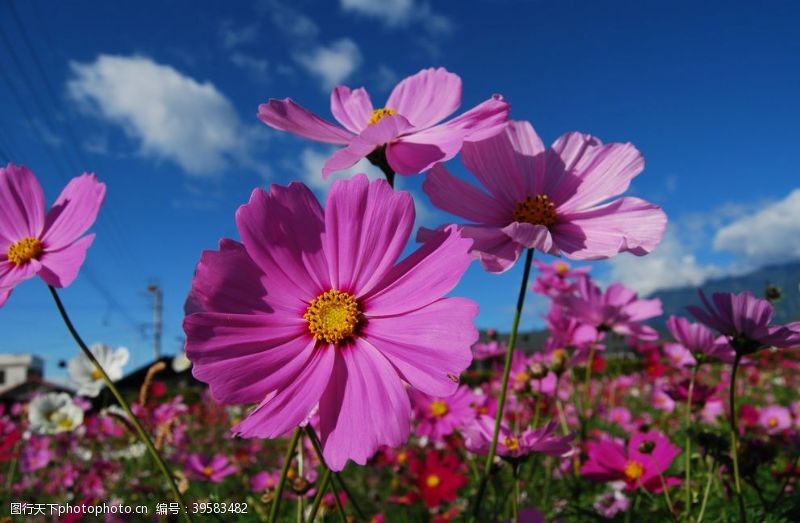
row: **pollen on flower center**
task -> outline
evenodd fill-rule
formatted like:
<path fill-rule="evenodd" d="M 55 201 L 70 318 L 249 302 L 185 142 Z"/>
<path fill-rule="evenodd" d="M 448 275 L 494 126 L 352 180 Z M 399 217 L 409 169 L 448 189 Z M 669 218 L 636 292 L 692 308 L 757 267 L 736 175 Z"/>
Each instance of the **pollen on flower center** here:
<path fill-rule="evenodd" d="M 431 488 L 436 488 L 441 482 L 441 480 L 438 475 L 432 474 L 426 478 L 426 485 Z"/>
<path fill-rule="evenodd" d="M 440 400 L 434 400 L 429 404 L 429 409 L 432 415 L 436 417 L 441 417 L 447 414 L 449 410 L 448 405 L 444 401 Z"/>
<path fill-rule="evenodd" d="M 778 426 L 778 421 L 776 417 L 770 417 L 769 419 L 768 417 L 767 423 L 770 428 L 774 428 Z"/>
<path fill-rule="evenodd" d="M 631 481 L 638 480 L 644 473 L 644 466 L 636 460 L 632 460 L 627 462 L 624 469 L 624 473 L 627 479 Z"/>
<path fill-rule="evenodd" d="M 356 298 L 350 293 L 332 289 L 320 295 L 311 301 L 303 317 L 308 323 L 308 328 L 315 339 L 329 343 L 338 343 L 345 339 L 353 336 L 359 321 L 361 314 Z"/>
<path fill-rule="evenodd" d="M 91 379 L 95 381 L 100 380 L 102 377 L 102 373 L 99 368 L 95 366 L 91 374 Z"/>
<path fill-rule="evenodd" d="M 397 114 L 397 110 L 392 108 L 378 108 L 373 111 L 371 117 L 369 118 L 368 125 L 373 125 L 377 123 L 384 118 L 388 116 L 392 116 Z"/>
<path fill-rule="evenodd" d="M 519 442 L 518 438 L 511 436 L 506 436 L 503 441 L 504 447 L 509 450 L 514 451 L 519 449 Z"/>
<path fill-rule="evenodd" d="M 518 222 L 522 222 L 549 227 L 556 223 L 556 214 L 555 205 L 547 195 L 537 195 L 533 197 L 528 196 L 523 200 L 517 203 L 516 208 L 513 214 L 513 219 Z"/>
<path fill-rule="evenodd" d="M 7 254 L 8 260 L 18 266 L 23 265 L 33 259 L 37 259 L 43 254 L 43 245 L 37 238 L 31 237 L 26 237 L 12 244 L 8 249 Z"/>
<path fill-rule="evenodd" d="M 207 477 L 209 477 L 213 475 L 213 469 L 209 466 L 205 466 L 203 469 L 203 474 Z"/>

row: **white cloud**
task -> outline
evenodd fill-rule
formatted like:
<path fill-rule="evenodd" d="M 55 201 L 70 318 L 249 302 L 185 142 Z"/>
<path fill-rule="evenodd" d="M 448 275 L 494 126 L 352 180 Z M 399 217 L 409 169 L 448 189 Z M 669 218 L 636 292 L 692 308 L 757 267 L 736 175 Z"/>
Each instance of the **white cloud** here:
<path fill-rule="evenodd" d="M 343 10 L 356 13 L 368 17 L 378 19 L 388 27 L 392 28 L 406 26 L 413 24 L 419 24 L 428 32 L 433 35 L 449 34 L 454 30 L 453 22 L 448 18 L 433 11 L 430 4 L 413 0 L 340 0 L 340 5 Z"/>
<path fill-rule="evenodd" d="M 246 163 L 251 134 L 242 125 L 232 103 L 210 82 L 199 82 L 170 66 L 157 63 L 147 57 L 133 56 L 100 55 L 91 63 L 70 62 L 72 76 L 67 83 L 68 95 L 102 117 L 120 126 L 128 136 L 139 142 L 141 155 L 170 160 L 181 166 L 187 174 L 198 176 L 212 176 L 229 166 L 232 160 Z"/>
<path fill-rule="evenodd" d="M 328 90 L 342 82 L 361 66 L 362 56 L 357 44 L 346 37 L 335 41 L 327 46 L 318 46 L 307 52 L 295 54 L 294 59 L 306 70 L 320 79 L 322 90 Z"/>
<path fill-rule="evenodd" d="M 263 10 L 268 11 L 275 27 L 290 37 L 300 39 L 313 39 L 319 34 L 320 30 L 318 25 L 308 16 L 288 6 L 276 1 L 268 1 L 263 4 Z"/>
<path fill-rule="evenodd" d="M 796 189 L 782 200 L 762 206 L 759 211 L 742 217 L 719 229 L 714 238 L 713 245 L 714 249 L 727 251 L 739 255 L 746 264 L 755 267 L 800 258 L 800 189 Z"/>
<path fill-rule="evenodd" d="M 622 254 L 610 259 L 610 280 L 622 282 L 643 295 L 647 295 L 658 290 L 702 285 L 707 279 L 722 276 L 725 272 L 720 267 L 698 263 L 688 246 L 677 224 L 671 222 L 660 245 L 651 253 L 643 257 L 638 257 L 628 254 Z"/>
<path fill-rule="evenodd" d="M 254 80 L 261 82 L 266 82 L 269 78 L 269 63 L 267 60 L 251 56 L 247 54 L 238 51 L 230 54 L 230 61 L 236 66 L 248 72 Z"/>
<path fill-rule="evenodd" d="M 232 20 L 224 20 L 220 26 L 220 36 L 223 46 L 227 49 L 232 49 L 248 43 L 252 43 L 257 40 L 259 32 L 259 26 L 257 23 L 241 26 L 236 26 Z"/>

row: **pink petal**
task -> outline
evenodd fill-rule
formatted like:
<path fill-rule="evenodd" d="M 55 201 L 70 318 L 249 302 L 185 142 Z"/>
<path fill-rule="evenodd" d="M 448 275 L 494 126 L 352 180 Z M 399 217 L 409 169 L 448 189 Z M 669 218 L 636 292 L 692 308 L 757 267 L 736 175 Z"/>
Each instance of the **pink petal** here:
<path fill-rule="evenodd" d="M 462 83 L 460 77 L 442 68 L 423 70 L 412 76 L 405 78 L 395 87 L 390 95 L 385 107 L 395 110 L 409 120 L 415 128 L 420 129 L 430 127 L 453 113 L 460 106 L 462 91 Z"/>
<path fill-rule="evenodd" d="M 10 296 L 10 295 L 12 291 L 11 289 L 3 290 L 5 289 L 0 288 L 0 307 L 2 307 L 6 302 Z"/>
<path fill-rule="evenodd" d="M 323 178 L 327 178 L 331 173 L 351 167 L 375 149 L 392 141 L 399 136 L 411 129 L 411 124 L 403 117 L 399 115 L 385 117 L 375 124 L 369 126 L 358 136 L 354 137 L 347 147 L 336 152 L 325 163 L 322 170 Z"/>
<path fill-rule="evenodd" d="M 660 243 L 666 227 L 667 219 L 660 207 L 637 198 L 625 197 L 602 206 L 574 213 L 559 215 L 559 222 L 551 228 L 555 245 L 565 255 L 570 258 L 587 260 L 608 258 L 622 252 L 629 252 L 638 256 L 649 253 Z"/>
<path fill-rule="evenodd" d="M 219 312 L 240 313 L 273 312 L 266 302 L 268 278 L 250 258 L 243 244 L 230 239 L 221 239 L 218 251 L 203 251 L 192 282 L 192 294 L 202 309 Z"/>
<path fill-rule="evenodd" d="M 544 194 L 545 156 L 545 147 L 529 122 L 514 121 L 509 123 L 504 131 L 482 141 L 465 143 L 462 152 L 462 159 L 465 166 L 495 197 L 513 205 L 530 195 Z"/>
<path fill-rule="evenodd" d="M 42 240 L 46 250 L 57 249 L 69 245 L 78 238 L 95 222 L 97 215 L 105 197 L 106 187 L 104 183 L 99 182 L 94 174 L 84 174 L 71 180 L 63 190 L 47 215 L 42 236 Z"/>
<path fill-rule="evenodd" d="M 507 124 L 509 105 L 497 96 L 486 101 L 467 112 L 447 122 L 428 129 L 403 136 L 387 146 L 387 160 L 398 174 L 415 174 L 429 169 L 437 162 L 443 162 L 453 158 L 460 151 L 465 140 L 479 141 L 488 138 L 502 131 Z"/>
<path fill-rule="evenodd" d="M 369 319 L 363 331 L 366 341 L 379 350 L 394 366 L 411 386 L 429 395 L 446 398 L 457 389 L 459 375 L 471 364 L 472 356 L 470 348 L 477 340 L 478 333 L 474 326 L 474 319 L 478 311 L 477 303 L 463 298 L 445 298 L 411 312 L 400 315 Z"/>
<path fill-rule="evenodd" d="M 476 223 L 503 226 L 509 223 L 513 210 L 496 199 L 451 174 L 442 164 L 436 164 L 428 173 L 423 184 L 423 190 L 435 206 L 447 212 Z"/>
<path fill-rule="evenodd" d="M 389 271 L 371 292 L 361 297 L 368 317 L 387 316 L 411 311 L 434 302 L 452 290 L 459 281 L 471 261 L 471 257 L 468 253 L 471 241 L 462 237 L 454 226 L 437 234 Z"/>
<path fill-rule="evenodd" d="M 271 99 L 265 104 L 261 104 L 258 109 L 258 118 L 267 125 L 273 128 L 291 133 L 323 143 L 346 144 L 355 136 L 348 131 L 335 126 L 302 107 L 289 98 L 281 100 Z"/>
<path fill-rule="evenodd" d="M 379 351 L 358 338 L 353 346 L 337 349 L 333 373 L 320 403 L 320 427 L 323 452 L 327 465 L 334 471 L 342 471 L 349 458 L 362 466 L 382 446 L 397 447 L 407 440 L 410 427 L 410 406 L 408 396 L 397 373 Z"/>
<path fill-rule="evenodd" d="M 42 189 L 34 174 L 28 168 L 9 163 L 6 167 L 0 169 L 0 247 L 4 255 L 8 246 L 26 237 L 39 238 L 44 221 L 44 201 Z"/>
<path fill-rule="evenodd" d="M 501 228 L 465 226 L 461 228 L 462 236 L 473 240 L 471 254 L 477 256 L 485 271 L 496 273 L 502 273 L 513 267 L 517 260 L 523 247 L 520 243 L 516 242 L 505 232 Z"/>
<path fill-rule="evenodd" d="M 191 314 L 185 318 L 183 326 L 187 337 L 186 346 L 187 357 L 193 362 L 193 375 L 210 386 L 213 396 L 224 403 L 251 403 L 263 400 L 266 395 L 276 389 L 284 387 L 295 378 L 301 369 L 311 357 L 315 344 L 307 333 L 305 321 L 300 318 L 293 318 L 275 314 L 235 314 L 211 312 Z"/>
<path fill-rule="evenodd" d="M 77 276 L 86 256 L 86 252 L 95 238 L 95 234 L 90 234 L 79 239 L 71 244 L 57 250 L 53 251 L 46 249 L 39 260 L 42 266 L 39 276 L 49 285 L 54 287 L 61 288 L 69 286 Z"/>
<path fill-rule="evenodd" d="M 526 248 L 534 248 L 542 252 L 557 255 L 559 250 L 553 248 L 553 239 L 547 227 L 523 222 L 513 222 L 502 229 L 503 232 L 508 235 L 511 240 Z"/>
<path fill-rule="evenodd" d="M 287 306 L 298 310 L 320 294 L 331 288 L 328 266 L 323 247 L 324 239 L 324 223 L 323 212 L 316 198 L 304 184 L 293 182 L 287 187 L 272 185 L 269 193 L 260 189 L 253 190 L 249 203 L 240 207 L 236 214 L 236 222 L 245 247 L 250 257 L 268 277 L 268 293 Z"/>
<path fill-rule="evenodd" d="M 340 124 L 353 133 L 358 134 L 366 128 L 373 111 L 373 106 L 368 93 L 364 88 L 360 88 L 353 90 L 345 86 L 339 86 L 334 89 L 331 94 L 331 112 Z"/>
<path fill-rule="evenodd" d="M 284 435 L 307 419 L 313 408 L 317 405 L 331 378 L 336 350 L 331 346 L 324 345 L 315 348 L 310 359 L 297 377 L 276 393 L 269 396 L 241 422 L 232 429 L 235 434 L 243 437 L 274 438 Z"/>
<path fill-rule="evenodd" d="M 2 259 L 0 262 L 0 294 L 5 293 L 5 299 L 7 299 L 13 287 L 33 277 L 41 270 L 41 266 L 40 262 L 36 260 L 32 260 L 25 264 L 20 266 Z"/>
<path fill-rule="evenodd" d="M 632 178 L 639 174 L 644 166 L 644 160 L 640 152 L 631 143 L 613 143 L 603 145 L 600 140 L 590 135 L 573 132 L 561 136 L 552 146 L 548 154 L 547 177 L 547 192 L 559 208 L 569 212 L 588 208 L 623 193 L 628 187 Z"/>
<path fill-rule="evenodd" d="M 330 271 L 330 280 L 333 288 L 362 295 L 368 293 L 395 263 L 406 245 L 414 223 L 415 211 L 411 195 L 406 192 L 395 192 L 385 180 L 369 181 L 366 175 L 360 174 L 348 180 L 337 180 L 329 190 L 326 205 L 326 236 L 325 249 Z"/>

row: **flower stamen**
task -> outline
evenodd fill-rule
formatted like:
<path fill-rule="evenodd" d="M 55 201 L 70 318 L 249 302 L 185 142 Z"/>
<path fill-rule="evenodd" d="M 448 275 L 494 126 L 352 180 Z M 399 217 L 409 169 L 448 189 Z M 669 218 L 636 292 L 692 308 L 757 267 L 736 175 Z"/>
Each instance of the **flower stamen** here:
<path fill-rule="evenodd" d="M 429 404 L 429 409 L 432 415 L 436 417 L 441 417 L 447 414 L 449 410 L 447 403 L 441 400 L 434 400 Z"/>
<path fill-rule="evenodd" d="M 332 289 L 320 295 L 311 301 L 303 317 L 308 323 L 308 329 L 315 339 L 329 343 L 336 344 L 353 336 L 360 320 L 361 312 L 355 297 L 349 293 Z"/>
<path fill-rule="evenodd" d="M 39 239 L 32 237 L 26 237 L 14 243 L 8 248 L 7 255 L 8 260 L 18 266 L 23 265 L 33 259 L 37 259 L 43 254 L 43 245 Z"/>
<path fill-rule="evenodd" d="M 642 477 L 645 469 L 643 465 L 637 461 L 633 460 L 627 462 L 624 469 L 624 473 L 626 477 L 629 481 L 635 481 Z"/>
<path fill-rule="evenodd" d="M 543 225 L 547 227 L 553 226 L 556 222 L 556 212 L 555 205 L 547 195 L 537 195 L 533 197 L 528 196 L 523 200 L 517 203 L 513 216 L 514 221 L 529 223 L 536 225 Z"/>
<path fill-rule="evenodd" d="M 373 111 L 368 121 L 368 125 L 373 125 L 377 123 L 387 116 L 392 116 L 397 114 L 397 110 L 392 108 L 378 108 Z"/>

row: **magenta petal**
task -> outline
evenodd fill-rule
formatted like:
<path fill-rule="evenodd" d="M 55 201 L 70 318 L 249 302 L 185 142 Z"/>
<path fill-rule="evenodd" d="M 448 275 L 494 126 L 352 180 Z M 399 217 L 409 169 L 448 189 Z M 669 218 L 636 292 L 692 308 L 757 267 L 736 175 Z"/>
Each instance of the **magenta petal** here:
<path fill-rule="evenodd" d="M 284 435 L 307 419 L 314 407 L 320 402 L 320 398 L 325 390 L 331 377 L 336 350 L 332 346 L 322 345 L 314 349 L 311 357 L 299 374 L 283 388 L 263 400 L 260 405 L 241 422 L 232 429 L 235 434 L 243 437 L 274 438 Z"/>
<path fill-rule="evenodd" d="M 660 207 L 637 198 L 626 197 L 613 201 L 608 204 L 583 211 L 559 216 L 559 222 L 551 229 L 556 247 L 569 258 L 586 260 L 607 258 L 622 252 L 628 252 L 640 256 L 650 252 L 661 242 L 667 223 L 666 215 Z"/>
<path fill-rule="evenodd" d="M 441 164 L 436 164 L 428 173 L 423 184 L 423 190 L 437 208 L 471 221 L 483 224 L 503 225 L 508 224 L 514 209 L 508 207 L 491 196 L 454 176 Z"/>
<path fill-rule="evenodd" d="M 328 177 L 331 173 L 351 167 L 378 147 L 388 143 L 412 128 L 410 124 L 404 117 L 398 115 L 385 117 L 375 124 L 368 126 L 360 135 L 353 138 L 347 147 L 336 152 L 325 162 L 322 172 L 324 178 Z"/>
<path fill-rule="evenodd" d="M 504 131 L 482 141 L 465 143 L 462 152 L 462 159 L 465 166 L 495 197 L 513 205 L 530 195 L 544 194 L 545 158 L 545 147 L 529 122 L 514 121 L 509 123 Z"/>
<path fill-rule="evenodd" d="M 414 311 L 402 315 L 369 319 L 364 329 L 365 339 L 383 353 L 411 386 L 429 395 L 446 398 L 457 389 L 459 375 L 471 364 L 472 356 L 470 348 L 477 340 L 478 333 L 474 326 L 474 319 L 478 311 L 477 304 L 465 298 L 445 298 Z"/>
<path fill-rule="evenodd" d="M 236 214 L 237 226 L 248 254 L 268 277 L 268 292 L 286 303 L 294 303 L 293 307 L 300 307 L 331 288 L 327 262 L 323 248 L 324 236 L 323 210 L 309 188 L 302 184 L 294 182 L 287 187 L 272 185 L 269 193 L 259 189 L 253 191 L 249 203 L 240 207 Z"/>
<path fill-rule="evenodd" d="M 6 167 L 0 169 L 0 245 L 3 249 L 3 255 L 9 245 L 26 237 L 39 238 L 44 222 L 44 199 L 42 189 L 34 174 L 27 168 L 9 163 Z"/>
<path fill-rule="evenodd" d="M 402 175 L 411 175 L 418 174 L 428 169 L 438 162 L 446 161 L 456 154 L 449 155 L 436 144 L 422 143 L 417 143 L 404 139 L 400 139 L 387 146 L 386 153 L 387 162 L 395 173 Z M 460 141 L 454 145 L 460 149 Z"/>
<path fill-rule="evenodd" d="M 346 147 L 335 151 L 325 162 L 323 166 L 322 173 L 323 179 L 327 179 L 332 173 L 348 169 L 352 167 L 374 150 L 375 146 L 372 144 L 356 138 Z"/>
<path fill-rule="evenodd" d="M 333 288 L 361 295 L 368 293 L 395 263 L 406 245 L 414 223 L 415 210 L 411 195 L 406 192 L 396 192 L 383 180 L 369 181 L 366 175 L 360 174 L 348 180 L 337 180 L 328 193 L 325 216 L 326 224 L 326 235 L 325 250 L 330 269 L 330 281 Z"/>
<path fill-rule="evenodd" d="M 240 313 L 273 312 L 266 302 L 268 278 L 250 258 L 243 244 L 230 239 L 221 239 L 218 251 L 203 251 L 196 269 L 192 284 L 191 294 L 201 310 L 211 310 L 219 312 Z"/>
<path fill-rule="evenodd" d="M 345 86 L 341 86 L 334 88 L 331 94 L 331 112 L 340 124 L 353 133 L 358 134 L 366 128 L 373 111 L 373 106 L 368 93 L 364 88 L 360 88 L 353 90 Z"/>
<path fill-rule="evenodd" d="M 519 257 L 520 253 L 523 248 L 521 244 L 515 241 L 500 228 L 493 227 L 461 226 L 462 236 L 473 240 L 471 254 L 477 256 L 481 264 L 486 271 L 496 273 L 505 272 L 513 266 Z"/>
<path fill-rule="evenodd" d="M 95 238 L 94 233 L 81 238 L 73 243 L 56 251 L 46 250 L 39 260 L 42 266 L 39 275 L 48 285 L 59 288 L 67 287 L 74 281 L 85 259 L 86 252 Z"/>
<path fill-rule="evenodd" d="M 501 230 L 508 235 L 511 240 L 526 248 L 532 248 L 547 253 L 557 255 L 559 250 L 553 248 L 553 239 L 548 228 L 542 225 L 538 225 L 522 222 L 512 222 Z"/>
<path fill-rule="evenodd" d="M 337 349 L 333 373 L 320 403 L 320 427 L 323 452 L 327 465 L 334 471 L 342 471 L 349 458 L 362 466 L 382 446 L 397 447 L 407 440 L 410 428 L 410 405 L 408 396 L 397 373 L 382 354 L 363 340 L 357 339 L 354 345 Z"/>
<path fill-rule="evenodd" d="M 405 78 L 395 87 L 390 95 L 385 107 L 395 110 L 409 120 L 416 129 L 423 129 L 435 124 L 453 113 L 460 106 L 462 91 L 462 83 L 460 77 L 442 68 L 423 70 L 412 76 Z"/>
<path fill-rule="evenodd" d="M 468 253 L 471 241 L 463 237 L 455 227 L 450 227 L 445 231 L 441 231 L 389 271 L 381 282 L 377 283 L 371 292 L 363 296 L 364 312 L 368 317 L 387 316 L 411 311 L 436 301 L 454 288 L 469 265 L 471 257 Z"/>
<path fill-rule="evenodd" d="M 4 289 L 0 288 L 0 307 L 2 307 L 6 302 L 10 296 L 12 289 Z"/>
<path fill-rule="evenodd" d="M 34 277 L 41 269 L 40 261 L 32 260 L 24 265 L 18 266 L 11 262 L 5 261 L 0 261 L 0 291 L 10 293 L 11 289 L 20 283 Z"/>
<path fill-rule="evenodd" d="M 59 249 L 70 244 L 86 231 L 95 221 L 99 210 L 105 197 L 106 187 L 104 183 L 99 182 L 94 174 L 84 174 L 71 180 L 63 190 L 47 215 L 42 235 L 42 240 L 46 250 Z"/>
<path fill-rule="evenodd" d="M 265 104 L 261 104 L 258 109 L 258 118 L 267 125 L 273 128 L 291 133 L 323 143 L 346 144 L 355 136 L 348 131 L 337 127 L 302 107 L 289 98 L 281 100 L 271 99 Z"/>

